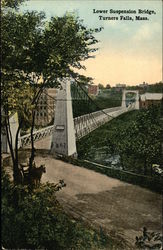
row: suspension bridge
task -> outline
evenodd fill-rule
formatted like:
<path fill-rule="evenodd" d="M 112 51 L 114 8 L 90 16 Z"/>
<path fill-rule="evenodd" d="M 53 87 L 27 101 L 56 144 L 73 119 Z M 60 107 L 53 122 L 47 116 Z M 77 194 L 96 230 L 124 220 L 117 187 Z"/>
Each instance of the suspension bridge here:
<path fill-rule="evenodd" d="M 76 142 L 94 130 L 113 119 L 124 113 L 135 109 L 139 109 L 139 95 L 138 91 L 124 90 L 122 96 L 122 105 L 118 107 L 109 108 L 101 110 L 96 104 L 89 96 L 85 88 L 81 85 L 79 83 L 73 82 L 69 79 L 65 78 L 60 82 L 60 88 L 56 100 L 55 106 L 55 110 L 54 125 L 46 127 L 33 132 L 34 141 L 38 141 L 47 138 L 50 140 L 49 147 L 48 149 L 55 155 L 57 154 L 69 156 L 77 156 Z M 31 143 L 31 135 L 27 134 L 19 138 L 19 147 L 28 147 Z M 126 94 L 129 92 L 134 92 L 136 95 L 134 103 L 130 103 L 127 107 L 126 105 Z"/>

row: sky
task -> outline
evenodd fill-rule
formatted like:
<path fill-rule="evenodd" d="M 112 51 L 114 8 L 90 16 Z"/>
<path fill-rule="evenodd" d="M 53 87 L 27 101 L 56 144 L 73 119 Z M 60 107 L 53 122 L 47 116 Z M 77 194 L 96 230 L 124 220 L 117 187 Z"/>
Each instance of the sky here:
<path fill-rule="evenodd" d="M 21 11 L 30 10 L 44 11 L 48 19 L 53 16 L 61 16 L 68 12 L 74 12 L 82 19 L 85 26 L 89 28 L 98 28 L 103 27 L 101 31 L 94 36 L 100 41 L 98 44 L 99 49 L 95 54 L 95 58 L 91 58 L 81 64 L 86 65 L 86 70 L 80 70 L 80 73 L 93 78 L 96 85 L 100 83 L 104 85 L 109 84 L 113 86 L 118 83 L 130 85 L 136 85 L 145 82 L 151 84 L 162 80 L 162 0 L 113 0 L 115 1 L 107 0 L 70 0 L 59 0 L 30 0 L 21 7 Z M 120 10 L 129 10 L 136 13 L 123 14 L 111 13 Z M 136 16 L 144 17 L 149 20 L 135 20 Z M 112 18 L 118 18 L 118 20 L 105 20 Z M 124 20 L 125 17 L 127 19 L 132 18 L 132 20 Z M 119 16 L 123 16 L 121 21 Z M 142 13 L 138 13 L 140 9 Z M 103 13 L 99 13 L 99 11 L 103 11 Z M 151 10 L 153 13 L 149 14 Z M 102 16 L 100 21 L 100 16 Z"/>

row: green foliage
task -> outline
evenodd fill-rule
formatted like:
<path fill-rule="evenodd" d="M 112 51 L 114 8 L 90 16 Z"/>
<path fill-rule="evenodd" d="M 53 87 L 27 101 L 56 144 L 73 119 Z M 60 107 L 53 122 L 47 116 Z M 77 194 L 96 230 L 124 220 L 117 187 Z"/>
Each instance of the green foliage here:
<path fill-rule="evenodd" d="M 1 5 L 2 3 L 2 8 L 13 8 L 17 9 L 21 3 L 22 3 L 26 0 L 2 0 Z"/>
<path fill-rule="evenodd" d="M 72 77 L 79 81 L 92 80 L 74 72 L 75 68 L 80 69 L 85 67 L 81 65 L 81 62 L 93 56 L 93 52 L 97 50 L 94 45 L 98 42 L 95 38 L 93 34 L 98 31 L 86 28 L 80 19 L 74 15 L 67 13 L 61 17 L 52 17 L 50 21 L 45 20 L 45 13 L 33 11 L 19 12 L 18 7 L 22 0 L 15 1 L 11 0 L 4 0 L 2 7 L 2 39 L 1 41 L 3 49 L 2 54 L 2 92 L 3 110 L 5 114 L 4 121 L 6 132 L 11 138 L 10 128 L 8 116 L 11 111 L 13 113 L 18 112 L 19 120 L 19 126 L 16 133 L 17 135 L 15 141 L 8 137 L 8 141 L 13 162 L 13 169 L 18 171 L 18 135 L 22 127 L 25 129 L 31 127 L 31 151 L 30 164 L 31 166 L 34 156 L 33 132 L 35 124 L 35 116 L 39 97 L 46 86 L 55 87 L 59 84 L 58 79 L 64 77 Z"/>
<path fill-rule="evenodd" d="M 38 13 L 34 11 L 30 12 L 21 13 L 8 10 L 2 12 L 2 40 L 3 52 L 2 54 L 3 68 L 9 70 L 22 70 L 27 73 L 35 72 L 35 74 L 41 75 L 43 80 L 49 83 L 54 83 L 57 77 L 70 76 L 80 76 L 74 73 L 73 68 L 84 68 L 81 64 L 81 62 L 93 56 L 93 53 L 98 49 L 93 46 L 98 42 L 94 36 L 95 30 L 87 29 L 79 18 L 72 14 L 67 13 L 62 17 L 52 17 L 50 21 L 45 21 L 45 14 L 42 12 Z"/>
<path fill-rule="evenodd" d="M 149 175 L 154 174 L 152 170 L 152 163 L 160 164 L 161 160 L 161 135 L 160 112 L 159 107 L 152 107 L 147 110 L 136 111 L 125 114 L 116 119 L 115 119 L 96 130 L 92 132 L 89 136 L 85 137 L 78 142 L 78 154 L 81 159 L 89 159 L 93 162 L 93 156 L 91 159 L 91 152 L 98 151 L 98 148 L 103 148 L 109 152 L 107 153 L 113 154 L 120 155 L 120 164 L 123 169 L 137 173 L 147 174 Z"/>
<path fill-rule="evenodd" d="M 20 14 L 19 12 L 15 12 L 9 9 L 7 10 L 4 8 L 2 12 L 2 45 L 3 49 L 2 54 L 2 95 L 2 101 L 3 107 L 6 115 L 10 112 L 18 112 L 19 116 L 20 123 L 24 122 L 24 124 L 30 123 L 32 111 L 35 107 L 33 101 L 34 95 L 37 90 L 33 85 L 33 80 L 30 73 L 33 72 L 33 66 L 29 57 L 29 53 L 33 48 L 33 46 L 37 39 L 39 39 L 41 32 L 42 21 L 44 17 L 44 13 L 27 12 L 24 14 Z"/>
<path fill-rule="evenodd" d="M 107 89 L 111 89 L 111 88 L 110 84 L 107 84 L 105 88 Z"/>
<path fill-rule="evenodd" d="M 9 179 L 2 169 L 2 207 L 1 211 L 2 225 L 2 245 L 8 249 L 48 249 L 74 249 L 78 250 L 91 249 L 102 249 L 108 242 L 108 238 L 103 236 L 101 239 L 99 234 L 78 222 L 75 221 L 65 213 L 56 199 L 55 195 L 54 186 L 50 184 L 41 185 L 39 189 L 32 191 L 26 186 L 14 186 L 9 180 Z"/>
<path fill-rule="evenodd" d="M 47 67 L 46 74 L 50 72 L 49 76 L 54 78 L 53 71 L 57 74 L 66 76 L 71 75 L 72 71 L 70 67 L 79 69 L 84 68 L 81 64 L 81 62 L 93 56 L 89 53 L 95 52 L 97 49 L 92 46 L 98 42 L 93 35 L 95 31 L 91 29 L 86 29 L 82 22 L 79 18 L 71 14 L 67 13 L 62 17 L 52 17 L 50 22 L 46 26 L 44 31 L 43 38 L 42 46 L 36 47 L 40 50 L 39 55 L 42 57 L 41 62 L 46 60 L 45 64 Z M 47 56 L 47 50 L 49 55 Z"/>
<path fill-rule="evenodd" d="M 42 89 L 49 86 L 53 87 L 58 85 L 56 81 L 58 77 L 74 77 L 82 82 L 92 80 L 74 72 L 73 68 L 84 68 L 81 64 L 81 62 L 93 56 L 93 53 L 98 49 L 93 46 L 98 42 L 93 35 L 96 31 L 92 29 L 87 29 L 79 18 L 72 14 L 67 13 L 62 17 L 52 17 L 50 21 L 45 21 L 45 14 L 42 12 L 38 13 L 34 11 L 22 13 L 12 11 L 5 6 L 13 7 L 23 1 L 11 1 L 4 1 L 2 16 L 2 45 L 3 49 L 2 54 L 2 80 L 3 104 L 8 103 L 8 110 L 14 112 L 20 109 L 25 112 L 27 112 L 27 105 L 29 114 L 33 108 L 30 104 L 36 103 L 38 93 L 42 87 Z M 26 105 L 21 101 L 23 93 L 25 96 L 25 101 Z M 31 89 L 32 88 L 33 93 L 31 96 Z M 29 89 L 27 97 L 27 89 Z"/>
<path fill-rule="evenodd" d="M 158 82 L 160 83 L 156 83 L 154 84 L 148 85 L 147 90 L 147 92 L 154 93 L 162 93 L 163 91 L 163 82 Z"/>
<path fill-rule="evenodd" d="M 158 123 L 157 111 L 152 109 L 145 111 L 141 111 L 137 116 L 135 120 L 131 121 L 125 126 L 118 127 L 115 133 L 114 138 L 115 151 L 122 157 L 120 158 L 125 158 L 125 162 L 123 162 L 124 165 L 128 165 L 128 160 L 130 160 L 129 165 L 134 165 L 135 158 L 139 158 L 142 163 L 142 168 L 144 165 L 144 174 L 147 174 L 147 164 L 148 166 L 154 162 L 159 162 L 160 156 L 160 150 L 161 146 L 160 143 L 161 129 Z"/>
<path fill-rule="evenodd" d="M 19 120 L 23 120 L 26 124 L 30 122 L 31 118 L 31 112 L 34 107 L 35 107 L 32 103 L 33 98 L 34 94 L 34 90 L 30 84 L 30 82 L 24 75 L 17 72 L 13 72 L 11 73 L 3 70 L 2 75 L 2 91 L 1 96 L 4 110 L 7 110 L 13 113 L 17 112 L 19 115 Z"/>
<path fill-rule="evenodd" d="M 100 108 L 103 109 L 114 107 L 120 106 L 121 104 L 121 100 L 119 99 L 114 99 L 114 97 L 109 98 L 111 97 L 104 98 L 106 97 L 97 97 L 95 100 L 95 101 Z"/>
<path fill-rule="evenodd" d="M 127 86 L 127 89 L 130 90 L 140 90 L 138 91 L 142 94 L 146 92 L 153 93 L 162 93 L 163 91 L 163 82 L 160 81 L 160 82 L 152 84 L 148 84 L 143 87 L 137 86 L 138 85 L 134 86 Z"/>
<path fill-rule="evenodd" d="M 96 97 L 95 101 L 100 108 L 102 109 L 114 107 L 120 106 L 121 104 L 122 95 L 121 92 L 117 92 L 113 90 L 115 89 L 111 89 L 105 88 L 107 89 L 102 89 L 100 94 Z"/>
<path fill-rule="evenodd" d="M 99 89 L 104 89 L 104 88 L 103 84 L 98 83 L 100 84 L 98 84 Z"/>

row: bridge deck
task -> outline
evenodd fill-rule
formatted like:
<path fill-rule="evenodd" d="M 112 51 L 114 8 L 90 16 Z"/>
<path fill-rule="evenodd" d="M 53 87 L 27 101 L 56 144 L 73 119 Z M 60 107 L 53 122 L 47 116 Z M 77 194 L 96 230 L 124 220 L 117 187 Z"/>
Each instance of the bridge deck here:
<path fill-rule="evenodd" d="M 49 136 L 41 139 L 42 140 L 35 141 L 34 145 L 36 149 L 41 149 L 50 150 L 51 146 L 51 141 L 52 135 Z M 31 145 L 28 145 L 24 148 L 31 148 Z"/>

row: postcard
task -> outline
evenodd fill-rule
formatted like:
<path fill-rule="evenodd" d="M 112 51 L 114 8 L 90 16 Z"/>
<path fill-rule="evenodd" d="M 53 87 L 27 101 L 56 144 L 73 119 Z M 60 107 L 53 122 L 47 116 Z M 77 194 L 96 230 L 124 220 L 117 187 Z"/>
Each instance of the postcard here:
<path fill-rule="evenodd" d="M 163 93 L 162 70 L 162 1 L 119 0 L 115 1 L 109 0 L 47 0 L 2 0 L 2 45 L 1 116 L 2 184 L 2 249 L 47 249 L 51 250 L 72 249 L 80 250 L 95 249 L 162 249 L 163 243 L 162 218 L 163 142 L 162 138 L 163 126 Z"/>

